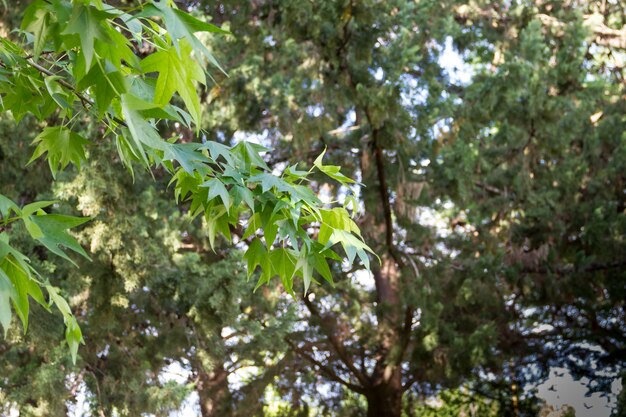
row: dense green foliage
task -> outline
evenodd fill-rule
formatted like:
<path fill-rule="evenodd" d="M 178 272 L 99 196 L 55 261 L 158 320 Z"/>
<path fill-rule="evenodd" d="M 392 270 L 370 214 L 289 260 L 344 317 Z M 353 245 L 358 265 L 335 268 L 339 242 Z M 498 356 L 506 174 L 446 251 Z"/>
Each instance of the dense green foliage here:
<path fill-rule="evenodd" d="M 23 207 L 35 201 L 57 200 L 55 212 L 92 218 L 72 234 L 93 260 L 74 259 L 80 268 L 58 261 L 36 247 L 25 227 L 10 227 L 11 240 L 67 299 L 86 340 L 74 366 L 59 341 L 63 320 L 33 302 L 28 334 L 14 325 L 0 345 L 0 402 L 27 415 L 63 415 L 76 399 L 86 398 L 92 415 L 166 415 L 191 397 L 203 416 L 295 416 L 544 415 L 550 411 L 525 387 L 546 377 L 551 366 L 559 365 L 591 381 L 588 388 L 606 393 L 624 366 L 626 275 L 626 101 L 625 97 L 626 19 L 620 2 L 494 1 L 206 1 L 177 1 L 179 8 L 233 33 L 189 39 L 174 15 L 147 5 L 141 23 L 163 25 L 173 36 L 141 29 L 150 42 L 138 56 L 138 66 L 120 60 L 131 78 L 151 80 L 150 107 L 135 109 L 141 116 L 160 121 L 132 134 L 111 118 L 134 120 L 118 97 L 107 102 L 107 83 L 75 82 L 74 72 L 61 72 L 70 84 L 96 98 L 87 108 L 61 83 L 50 92 L 39 71 L 32 71 L 44 99 L 62 109 L 64 99 L 77 115 L 72 133 L 41 137 L 29 151 L 53 153 L 60 137 L 79 152 L 53 156 L 50 175 L 40 175 L 41 159 L 24 168 L 30 157 L 27 147 L 41 131 L 42 123 L 27 115 L 14 132 L 12 120 L 4 118 L 0 140 L 0 192 Z M 314 252 L 339 239 L 353 243 L 344 252 L 360 264 L 325 263 L 315 254 L 300 264 L 295 252 L 265 245 L 269 233 L 288 243 L 302 239 L 309 224 Z M 321 285 L 300 299 L 287 298 L 280 287 L 265 286 L 253 293 L 257 277 L 264 283 L 273 267 L 284 277 L 300 273 L 308 286 L 310 265 L 319 272 Z M 262 207 L 268 197 L 275 208 L 281 200 L 299 209 L 298 235 Z M 214 69 L 207 83 L 176 53 L 190 47 Z M 368 255 L 361 243 L 327 225 L 351 231 L 356 223 L 378 259 Z M 156 148 L 140 139 L 157 131 L 180 141 Z M 153 171 L 136 170 L 134 181 L 123 166 L 143 163 L 139 142 Z M 204 165 L 224 168 L 200 175 L 189 150 L 201 152 Z M 260 158 L 257 145 L 245 145 L 241 138 L 252 138 L 274 149 Z M 174 176 L 174 193 L 191 196 L 176 207 L 166 186 Z M 57 46 L 80 51 L 101 43 L 96 32 L 92 42 Z M 250 186 L 254 204 L 236 192 L 239 179 Z M 348 181 L 333 165 L 365 185 L 352 195 Z M 192 221 L 189 217 L 210 195 L 213 204 Z M 321 170 L 300 173 L 292 164 L 302 161 Z M 111 1 L 120 11 L 143 2 Z M 230 234 L 241 254 L 214 232 Z M 56 127 L 64 119 L 35 113 Z M 305 174 L 314 192 L 299 187 Z M 93 62 L 107 57 L 94 46 Z M 20 17 L 8 15 L 6 23 L 14 28 Z M 178 382 L 165 378 L 172 372 L 183 373 Z M 315 160 L 324 151 L 330 167 Z M 616 416 L 625 411 L 622 391 Z M 231 177 L 227 166 L 245 169 Z M 315 214 L 328 226 L 310 223 Z M 199 131 L 203 142 L 190 146 Z M 247 282 L 245 266 L 256 280 Z M 27 38 L 35 51 L 37 37 Z M 23 28 L 36 33 L 32 22 Z M 317 199 L 331 202 L 323 209 Z"/>
<path fill-rule="evenodd" d="M 248 282 L 240 253 L 217 248 L 215 252 L 210 249 L 209 237 L 201 222 L 190 224 L 183 213 L 171 201 L 171 193 L 166 189 L 167 175 L 161 171 L 155 179 L 139 171 L 134 181 L 126 175 L 120 162 L 111 164 L 110 156 L 116 153 L 114 143 L 105 143 L 91 157 L 78 176 L 65 173 L 57 179 L 54 193 L 68 203 L 58 209 L 70 210 L 75 206 L 92 219 L 78 234 L 78 239 L 90 252 L 92 260 L 79 261 L 79 269 L 44 258 L 36 263 L 37 268 L 57 277 L 56 283 L 64 289 L 82 326 L 86 343 L 80 350 L 74 391 L 83 383 L 94 396 L 93 410 L 110 415 L 114 407 L 132 415 L 147 411 L 158 412 L 176 408 L 181 400 L 193 389 L 192 385 L 169 383 L 154 385 L 158 372 L 173 362 L 184 361 L 195 369 L 193 379 L 206 379 L 205 386 L 211 383 L 211 369 L 221 361 L 224 371 L 246 365 L 265 364 L 267 351 L 280 356 L 273 343 L 289 328 L 293 315 L 277 288 L 267 288 L 253 295 L 254 282 Z M 23 413 L 37 413 L 35 403 L 51 415 L 63 415 L 69 394 L 50 395 L 66 388 L 57 385 L 64 373 L 60 367 L 69 367 L 68 351 L 58 346 L 59 325 L 45 325 L 51 321 L 36 310 L 36 318 L 24 340 L 18 328 L 14 327 L 3 347 L 3 374 L 12 376 L 5 384 L 13 387 L 2 402 L 8 405 L 21 404 Z M 32 189 L 32 181 L 21 186 L 13 184 L 11 192 L 22 195 L 35 191 L 34 197 L 48 198 L 52 178 L 44 176 L 43 186 Z M 12 167 L 2 175 L 2 183 L 9 183 L 10 175 L 23 167 L 26 154 L 3 154 L 7 159 L 13 157 Z M 222 332 L 250 338 L 249 343 L 228 345 L 222 339 Z M 24 230 L 14 236 L 15 244 L 32 248 Z M 25 364 L 31 364 L 39 372 L 19 371 Z M 240 358 L 237 363 L 226 362 L 232 355 Z M 23 133 L 34 130 L 29 123 Z M 253 307 L 254 315 L 248 316 L 248 310 Z"/>
<path fill-rule="evenodd" d="M 325 209 L 315 194 L 303 184 L 313 170 L 299 171 L 295 164 L 278 176 L 273 174 L 260 154 L 270 149 L 244 141 L 232 147 L 215 142 L 183 141 L 175 127 L 181 126 L 200 134 L 201 107 L 195 84 L 206 84 L 205 63 L 219 65 L 209 50 L 196 36 L 197 32 L 228 33 L 181 10 L 171 1 L 153 1 L 134 8 L 119 9 L 99 1 L 52 1 L 36 0 L 25 10 L 21 27 L 29 50 L 5 37 L 0 48 L 2 110 L 9 111 L 18 123 L 27 113 L 48 124 L 32 143 L 36 146 L 29 164 L 41 157 L 47 159 L 53 176 L 71 163 L 80 168 L 91 143 L 77 132 L 79 125 L 92 118 L 101 124 L 105 135 L 114 137 L 120 159 L 133 175 L 133 163 L 142 163 L 145 168 L 161 166 L 171 174 L 177 201 L 189 202 L 190 217 L 204 216 L 211 246 L 218 234 L 231 238 L 231 227 L 238 227 L 243 217 L 248 228 L 241 239 L 250 239 L 246 255 L 250 275 L 258 265 L 263 271 L 259 285 L 278 275 L 286 291 L 293 295 L 293 276 L 303 277 L 305 293 L 313 280 L 314 270 L 331 283 L 327 259 L 342 260 L 330 247 L 340 243 L 352 264 L 357 255 L 364 264 L 369 265 L 368 250 L 347 210 L 340 208 Z M 31 236 L 52 252 L 71 261 L 63 247 L 89 257 L 66 231 L 88 220 L 46 213 L 43 209 L 54 204 L 47 201 L 32 203 L 21 208 L 5 196 L 0 195 L 1 236 L 0 273 L 2 304 L 0 322 L 7 331 L 11 318 L 10 300 L 26 328 L 28 323 L 29 296 L 43 305 L 47 305 L 35 270 L 28 265 L 28 258 L 11 246 L 6 228 L 20 219 Z M 74 357 L 82 336 L 68 305 L 53 286 L 45 284 L 52 303 L 59 308 L 66 320 L 66 336 Z M 315 162 L 315 168 L 343 185 L 355 182 L 339 172 L 339 167 L 323 165 L 321 155 Z M 157 123 L 174 123 L 170 140 L 162 140 Z M 188 111 L 170 103 L 176 92 Z M 321 232 L 314 238 L 306 229 L 318 224 Z"/>

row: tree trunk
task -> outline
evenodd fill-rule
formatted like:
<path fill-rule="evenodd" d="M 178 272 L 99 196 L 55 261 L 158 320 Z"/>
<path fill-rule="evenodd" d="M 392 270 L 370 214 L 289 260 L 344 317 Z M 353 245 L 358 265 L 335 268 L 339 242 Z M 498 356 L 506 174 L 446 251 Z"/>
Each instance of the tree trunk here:
<path fill-rule="evenodd" d="M 378 142 L 378 130 L 372 129 L 372 142 L 364 147 L 361 159 L 363 181 L 366 186 L 363 191 L 365 210 L 362 227 L 367 241 L 380 257 L 380 263 L 374 261 L 371 268 L 375 283 L 377 304 L 376 311 L 378 322 L 378 345 L 376 351 L 377 358 L 371 378 L 372 382 L 365 394 L 368 405 L 368 417 L 401 417 L 403 391 L 402 387 L 403 323 L 404 319 L 401 293 L 400 266 L 394 245 L 394 229 L 391 210 L 391 204 L 382 152 Z"/>
<path fill-rule="evenodd" d="M 367 404 L 367 417 L 400 417 L 402 408 L 402 391 L 391 385 L 380 385 L 375 387 L 374 387 L 366 394 Z"/>
<path fill-rule="evenodd" d="M 201 366 L 196 370 L 198 377 L 198 382 L 196 388 L 199 398 L 201 413 L 202 417 L 218 417 L 230 415 L 230 394 L 227 377 L 228 373 L 221 367 L 215 369 L 211 372 L 206 372 Z"/>

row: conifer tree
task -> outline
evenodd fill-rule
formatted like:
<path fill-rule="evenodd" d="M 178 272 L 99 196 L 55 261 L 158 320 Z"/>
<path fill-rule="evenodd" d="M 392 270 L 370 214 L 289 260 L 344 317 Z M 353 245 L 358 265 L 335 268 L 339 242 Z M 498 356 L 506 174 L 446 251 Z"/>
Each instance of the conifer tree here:
<path fill-rule="evenodd" d="M 337 286 L 304 299 L 311 323 L 306 332 L 292 337 L 289 346 L 337 391 L 322 402 L 337 407 L 348 391 L 364 396 L 370 416 L 399 416 L 407 392 L 428 393 L 469 380 L 475 392 L 500 400 L 505 413 L 523 412 L 520 385 L 544 377 L 549 366 L 566 364 L 577 374 L 590 376 L 601 391 L 623 365 L 624 339 L 624 155 L 624 13 L 620 5 L 608 2 L 492 2 L 436 1 L 255 2 L 225 1 L 216 6 L 206 1 L 205 11 L 234 33 L 220 49 L 220 61 L 236 63 L 229 79 L 207 93 L 216 110 L 207 120 L 207 130 L 225 138 L 240 130 L 265 135 L 278 143 L 273 162 L 279 168 L 284 161 L 312 160 L 321 149 L 366 185 L 360 192 L 358 221 L 366 241 L 382 261 L 372 265 L 373 281 L 366 282 L 352 269 L 333 270 Z M 459 54 L 463 69 L 457 71 L 445 62 L 452 50 Z M 330 183 L 323 189 L 340 200 L 343 190 Z"/>

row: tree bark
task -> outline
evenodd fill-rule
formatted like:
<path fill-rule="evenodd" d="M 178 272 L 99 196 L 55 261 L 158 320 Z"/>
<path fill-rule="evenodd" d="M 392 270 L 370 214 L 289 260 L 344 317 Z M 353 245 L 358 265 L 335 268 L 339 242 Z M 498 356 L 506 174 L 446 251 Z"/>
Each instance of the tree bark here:
<path fill-rule="evenodd" d="M 229 415 L 228 405 L 231 403 L 230 398 L 230 393 L 227 380 L 228 372 L 221 366 L 210 372 L 206 372 L 200 365 L 196 370 L 198 381 L 196 388 L 199 397 L 199 401 L 202 417 L 219 417 Z"/>
<path fill-rule="evenodd" d="M 375 283 L 377 307 L 376 312 L 378 320 L 378 335 L 377 360 L 371 376 L 371 382 L 365 394 L 368 405 L 367 417 L 400 417 L 403 393 L 401 364 L 402 348 L 403 311 L 401 294 L 400 269 L 394 246 L 394 234 L 391 211 L 391 204 L 383 159 L 383 152 L 378 143 L 378 130 L 372 129 L 372 141 L 362 150 L 361 168 L 365 186 L 363 196 L 366 213 L 362 222 L 367 241 L 380 257 L 380 263 L 376 262 L 372 263 L 372 271 Z"/>
<path fill-rule="evenodd" d="M 374 387 L 368 391 L 366 395 L 367 403 L 367 417 L 400 417 L 402 409 L 402 390 L 397 388 L 394 384 L 385 384 Z M 400 375 L 399 371 L 397 374 Z"/>

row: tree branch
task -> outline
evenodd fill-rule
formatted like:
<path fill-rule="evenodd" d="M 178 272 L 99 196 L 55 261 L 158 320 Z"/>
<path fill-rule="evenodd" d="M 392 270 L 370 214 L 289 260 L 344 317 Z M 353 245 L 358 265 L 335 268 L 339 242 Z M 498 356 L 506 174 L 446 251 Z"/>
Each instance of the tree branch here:
<path fill-rule="evenodd" d="M 71 91 L 81 102 L 83 106 L 88 110 L 90 110 L 90 107 L 95 107 L 95 102 L 89 97 L 83 94 L 77 90 L 75 86 L 60 77 L 54 80 L 59 84 Z M 29 65 L 41 73 L 48 76 L 55 76 L 57 75 L 46 68 L 38 64 L 31 59 L 26 58 L 26 61 Z M 109 115 L 110 119 L 122 126 L 128 127 L 126 122 L 112 115 Z M 3 67 L 7 68 L 3 63 L 0 63 Z"/>
<path fill-rule="evenodd" d="M 337 336 L 337 330 L 335 325 L 336 321 L 332 318 L 326 317 L 319 311 L 307 297 L 303 298 L 304 303 L 312 315 L 318 318 L 320 323 L 321 328 L 327 336 L 331 345 L 332 345 L 341 360 L 352 373 L 359 381 L 363 385 L 367 385 L 369 381 L 368 377 L 355 366 L 352 358 L 348 355 L 342 342 Z"/>
<path fill-rule="evenodd" d="M 285 340 L 292 350 L 302 357 L 316 366 L 323 372 L 332 380 L 340 384 L 345 386 L 349 389 L 355 392 L 363 394 L 365 393 L 365 389 L 360 386 L 347 381 L 342 378 L 335 373 L 333 369 L 325 365 L 307 353 L 305 350 L 298 347 L 297 344 L 285 337 Z"/>

